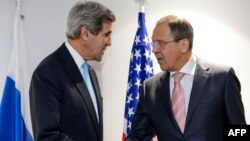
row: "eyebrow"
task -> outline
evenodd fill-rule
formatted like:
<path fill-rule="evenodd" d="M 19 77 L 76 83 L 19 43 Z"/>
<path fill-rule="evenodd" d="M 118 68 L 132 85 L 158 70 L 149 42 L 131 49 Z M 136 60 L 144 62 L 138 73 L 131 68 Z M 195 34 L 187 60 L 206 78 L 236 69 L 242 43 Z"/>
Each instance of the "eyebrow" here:
<path fill-rule="evenodd" d="M 112 32 L 113 31 L 109 31 L 103 34 L 107 35 L 110 35 Z"/>

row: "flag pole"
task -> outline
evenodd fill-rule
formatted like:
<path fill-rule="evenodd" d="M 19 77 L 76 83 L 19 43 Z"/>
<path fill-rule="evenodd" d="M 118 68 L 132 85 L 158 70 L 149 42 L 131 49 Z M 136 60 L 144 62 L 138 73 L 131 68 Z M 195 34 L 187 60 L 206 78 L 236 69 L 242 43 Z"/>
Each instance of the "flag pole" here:
<path fill-rule="evenodd" d="M 145 4 L 151 0 L 135 0 L 139 5 L 139 11 L 144 13 L 145 11 Z"/>
<path fill-rule="evenodd" d="M 18 14 L 17 15 L 19 18 L 24 19 L 24 15 L 22 13 L 22 0 L 16 0 L 16 9 L 18 10 L 16 10 Z"/>

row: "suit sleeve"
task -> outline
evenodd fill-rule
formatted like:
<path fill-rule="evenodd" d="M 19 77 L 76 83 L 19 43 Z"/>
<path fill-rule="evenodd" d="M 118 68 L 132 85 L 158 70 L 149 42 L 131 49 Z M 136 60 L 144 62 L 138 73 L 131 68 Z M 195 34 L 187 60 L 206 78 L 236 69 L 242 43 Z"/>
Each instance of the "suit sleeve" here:
<path fill-rule="evenodd" d="M 30 102 L 31 114 L 32 124 L 34 136 L 34 140 L 39 141 L 50 141 L 54 140 L 67 141 L 72 141 L 60 128 L 59 124 L 60 120 L 59 107 L 59 103 L 61 99 L 60 92 L 60 88 L 58 82 L 56 84 L 56 77 L 51 70 L 43 70 L 39 69 L 34 72 L 34 73 L 32 77 L 29 94 L 30 96 Z"/>
<path fill-rule="evenodd" d="M 241 93 L 241 86 L 239 81 L 233 69 L 231 67 L 230 70 L 229 70 L 226 78 L 225 95 L 225 105 L 228 122 L 230 124 L 246 124 L 245 116 L 244 111 L 244 107 L 242 102 Z"/>
<path fill-rule="evenodd" d="M 154 134 L 154 132 L 150 118 L 147 112 L 147 107 L 145 99 L 145 95 L 144 90 L 141 90 L 140 93 L 139 104 L 138 102 L 136 113 L 133 119 L 132 125 L 131 132 L 127 137 L 125 141 L 149 141 L 153 138 Z M 144 86 L 145 88 L 145 85 Z"/>

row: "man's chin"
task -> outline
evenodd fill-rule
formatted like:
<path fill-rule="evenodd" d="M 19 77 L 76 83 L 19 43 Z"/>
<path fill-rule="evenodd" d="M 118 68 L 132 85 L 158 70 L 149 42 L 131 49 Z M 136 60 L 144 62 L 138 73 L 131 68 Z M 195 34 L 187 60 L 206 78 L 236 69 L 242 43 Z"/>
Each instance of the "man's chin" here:
<path fill-rule="evenodd" d="M 164 71 L 168 71 L 168 68 L 162 65 L 160 65 L 161 70 Z"/>
<path fill-rule="evenodd" d="M 101 62 L 103 57 L 103 55 L 97 58 L 96 59 L 97 62 Z"/>

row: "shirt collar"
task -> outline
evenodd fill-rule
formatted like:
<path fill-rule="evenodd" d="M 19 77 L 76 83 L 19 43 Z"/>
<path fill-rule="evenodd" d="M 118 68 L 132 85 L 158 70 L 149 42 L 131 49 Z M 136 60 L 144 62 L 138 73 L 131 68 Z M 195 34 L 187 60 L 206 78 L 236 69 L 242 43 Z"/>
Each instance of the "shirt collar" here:
<path fill-rule="evenodd" d="M 192 55 L 186 64 L 181 68 L 179 72 L 186 73 L 184 74 L 194 75 L 196 66 L 196 56 L 194 55 Z M 177 73 L 175 72 L 170 72 L 171 77 L 174 73 Z"/>
<path fill-rule="evenodd" d="M 77 65 L 77 66 L 81 71 L 82 65 L 85 61 L 77 51 L 70 45 L 68 41 L 67 42 L 66 40 L 65 45 L 69 51 L 72 57 Z"/>

